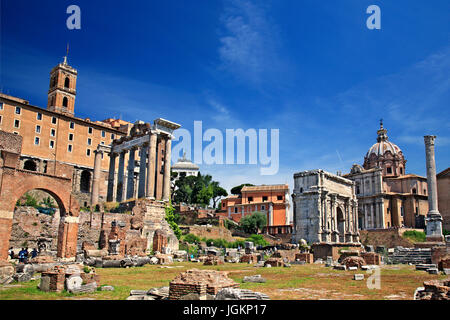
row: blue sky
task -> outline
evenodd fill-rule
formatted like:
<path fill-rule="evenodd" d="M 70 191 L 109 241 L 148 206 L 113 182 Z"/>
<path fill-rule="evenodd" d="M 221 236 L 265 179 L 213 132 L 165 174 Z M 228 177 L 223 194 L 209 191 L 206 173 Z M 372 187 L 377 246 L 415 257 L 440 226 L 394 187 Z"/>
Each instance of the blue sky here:
<path fill-rule="evenodd" d="M 162 1 L 24 1 L 2 0 L 1 5 L 1 50 L 0 79 L 2 92 L 28 99 L 32 105 L 46 106 L 50 70 L 65 56 L 66 44 L 70 43 L 69 63 L 79 71 L 75 112 L 77 116 L 100 120 L 110 117 L 118 117 L 133 122 L 139 119 L 149 122 L 160 117 L 179 123 L 192 132 L 194 121 L 202 121 L 204 129 L 217 128 L 225 133 L 225 129 L 280 129 L 280 167 L 278 176 L 262 176 L 257 165 L 202 165 L 200 171 L 210 173 L 228 189 L 245 181 L 256 184 L 283 183 L 293 184 L 293 173 L 318 167 L 331 172 L 348 172 L 353 163 L 362 164 L 365 153 L 375 143 L 379 119 L 383 118 L 390 140 L 399 145 L 407 159 L 407 172 L 426 176 L 423 135 L 437 134 L 436 159 L 438 173 L 450 165 L 450 19 L 450 2 L 446 0 L 407 0 L 385 1 L 346 0 L 210 1 L 205 0 L 191 1 L 172 0 Z M 81 30 L 67 30 L 66 25 L 66 8 L 73 3 L 81 7 Z M 366 8 L 373 3 L 381 7 L 381 30 L 368 30 Z"/>

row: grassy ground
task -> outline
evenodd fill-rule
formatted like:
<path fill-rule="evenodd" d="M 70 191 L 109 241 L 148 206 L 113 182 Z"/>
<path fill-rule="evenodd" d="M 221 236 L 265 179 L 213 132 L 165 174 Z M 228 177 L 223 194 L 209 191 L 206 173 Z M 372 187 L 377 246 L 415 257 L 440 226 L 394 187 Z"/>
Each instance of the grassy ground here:
<path fill-rule="evenodd" d="M 79 300 L 84 299 L 107 300 L 122 300 L 127 298 L 131 289 L 148 289 L 153 287 L 168 286 L 170 281 L 183 271 L 194 268 L 229 271 L 229 277 L 239 283 L 241 288 L 252 290 L 265 293 L 273 300 L 315 300 L 322 299 L 345 300 L 363 300 L 367 299 L 386 300 L 403 300 L 411 299 L 416 288 L 422 285 L 424 280 L 437 279 L 443 279 L 447 276 L 437 275 L 430 275 L 423 271 L 415 271 L 414 266 L 402 265 L 388 265 L 381 268 L 380 289 L 368 289 L 366 279 L 372 275 L 364 271 L 338 271 L 318 264 L 302 265 L 295 265 L 290 268 L 257 268 L 248 264 L 227 264 L 219 266 L 206 266 L 196 263 L 176 263 L 169 266 L 148 265 L 138 268 L 100 268 L 96 270 L 101 277 L 101 285 L 111 285 L 115 287 L 115 291 L 99 291 L 89 294 L 72 295 L 66 292 L 60 293 L 47 293 L 39 291 L 37 287 L 39 280 L 18 284 L 12 284 L 5 286 L 0 286 L 0 300 L 7 300 Z M 268 281 L 265 283 L 242 283 L 243 276 L 260 274 Z M 365 275 L 365 281 L 358 281 L 352 280 L 355 273 L 361 273 Z"/>

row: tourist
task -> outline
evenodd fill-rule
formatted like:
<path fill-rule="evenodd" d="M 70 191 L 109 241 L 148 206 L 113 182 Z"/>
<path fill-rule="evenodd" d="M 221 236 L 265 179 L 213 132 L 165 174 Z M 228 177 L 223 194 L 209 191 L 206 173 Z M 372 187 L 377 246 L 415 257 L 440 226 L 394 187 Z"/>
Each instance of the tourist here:
<path fill-rule="evenodd" d="M 14 259 L 14 254 L 13 247 L 11 247 L 8 252 L 8 256 L 9 255 L 11 259 Z"/>
<path fill-rule="evenodd" d="M 37 256 L 38 252 L 36 249 L 37 248 L 34 248 L 31 253 L 31 258 L 35 258 Z"/>
<path fill-rule="evenodd" d="M 23 263 L 25 258 L 25 248 L 22 248 L 22 250 L 20 250 L 18 255 L 19 257 L 19 263 Z"/>

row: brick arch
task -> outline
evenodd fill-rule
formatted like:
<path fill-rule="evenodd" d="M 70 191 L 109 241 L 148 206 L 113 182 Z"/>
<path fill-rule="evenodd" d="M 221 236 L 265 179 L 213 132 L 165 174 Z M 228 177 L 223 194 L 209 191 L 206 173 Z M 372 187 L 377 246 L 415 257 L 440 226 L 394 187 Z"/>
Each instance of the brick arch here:
<path fill-rule="evenodd" d="M 72 193 L 72 182 L 70 178 L 54 176 L 12 168 L 3 167 L 2 178 L 2 182 L 0 186 L 0 260 L 6 260 L 9 246 L 9 240 L 11 235 L 13 216 L 16 202 L 22 195 L 31 190 L 42 190 L 50 194 L 56 201 L 60 209 L 61 218 L 58 233 L 57 256 L 61 258 L 71 258 L 75 257 L 77 249 L 77 245 L 79 205 Z"/>
<path fill-rule="evenodd" d="M 56 201 L 59 207 L 61 216 L 68 214 L 70 216 L 79 216 L 79 205 L 72 193 L 72 184 L 71 179 L 41 174 L 34 172 L 28 172 L 20 170 L 16 170 L 13 175 L 3 175 L 3 185 L 1 190 L 0 205 L 2 207 L 9 211 L 13 212 L 15 207 L 16 201 L 27 192 L 33 190 L 41 190 L 50 194 Z"/>

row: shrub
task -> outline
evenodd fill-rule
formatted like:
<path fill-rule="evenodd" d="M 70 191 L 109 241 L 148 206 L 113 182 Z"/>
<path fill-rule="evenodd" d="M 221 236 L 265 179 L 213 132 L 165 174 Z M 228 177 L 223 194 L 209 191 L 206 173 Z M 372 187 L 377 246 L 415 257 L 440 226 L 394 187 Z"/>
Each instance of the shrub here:
<path fill-rule="evenodd" d="M 418 231 L 414 230 L 408 230 L 403 233 L 403 237 L 409 239 L 414 242 L 425 242 L 426 240 L 426 236 L 425 232 Z"/>
<path fill-rule="evenodd" d="M 172 205 L 170 201 L 169 203 L 165 209 L 166 215 L 165 219 L 169 224 L 171 228 L 174 232 L 177 238 L 180 239 L 182 232 L 177 223 L 176 222 L 177 219 L 175 214 L 175 210 Z"/>
<path fill-rule="evenodd" d="M 200 238 L 197 236 L 193 234 L 189 234 L 191 233 L 188 234 L 183 237 L 183 240 L 187 242 L 193 244 L 191 243 L 200 242 Z"/>

